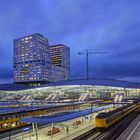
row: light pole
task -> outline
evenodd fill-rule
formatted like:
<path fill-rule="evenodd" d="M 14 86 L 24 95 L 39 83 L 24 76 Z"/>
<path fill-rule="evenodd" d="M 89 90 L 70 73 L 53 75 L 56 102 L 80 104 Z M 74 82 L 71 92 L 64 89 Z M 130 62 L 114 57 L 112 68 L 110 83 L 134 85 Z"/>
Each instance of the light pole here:
<path fill-rule="evenodd" d="M 85 52 L 78 52 L 79 56 L 80 55 L 84 54 L 86 57 L 86 79 L 89 79 L 89 57 L 88 59 L 89 55 L 90 54 L 106 54 L 108 52 L 99 52 L 95 51 L 93 52 L 89 52 L 89 50 L 87 48 Z"/>

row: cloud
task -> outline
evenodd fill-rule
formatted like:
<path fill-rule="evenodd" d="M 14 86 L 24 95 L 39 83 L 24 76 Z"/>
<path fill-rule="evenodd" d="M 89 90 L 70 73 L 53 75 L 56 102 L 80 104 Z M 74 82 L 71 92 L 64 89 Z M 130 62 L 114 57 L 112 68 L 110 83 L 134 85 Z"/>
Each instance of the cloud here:
<path fill-rule="evenodd" d="M 105 55 L 94 55 L 90 56 L 90 73 L 91 77 L 98 77 L 135 79 L 136 76 L 139 76 L 140 70 L 139 65 L 140 39 L 139 41 L 140 31 L 139 7 L 140 1 L 138 0 L 133 1 L 127 0 L 119 0 L 115 1 L 109 0 L 81 0 L 77 1 L 73 0 L 60 0 L 62 1 L 54 0 L 23 0 L 25 1 L 19 0 L 10 1 L 8 0 L 1 0 L 0 11 L 0 60 L 4 61 L 4 63 L 0 63 L 0 67 L 1 71 L 0 74 L 1 78 L 12 78 L 13 48 L 13 39 L 22 36 L 33 33 L 39 32 L 48 37 L 50 44 L 63 43 L 70 47 L 71 51 L 71 77 L 83 77 L 85 74 L 85 56 L 80 56 L 76 53 L 80 51 L 85 51 L 87 47 L 91 51 L 106 51 L 109 53 Z M 75 66 L 79 65 L 78 68 Z"/>

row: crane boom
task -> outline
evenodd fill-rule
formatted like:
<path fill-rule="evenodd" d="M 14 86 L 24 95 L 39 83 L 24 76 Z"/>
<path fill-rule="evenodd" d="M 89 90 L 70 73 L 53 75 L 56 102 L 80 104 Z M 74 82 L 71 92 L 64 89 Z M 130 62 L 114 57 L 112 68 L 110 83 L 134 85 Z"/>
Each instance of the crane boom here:
<path fill-rule="evenodd" d="M 83 55 L 82 54 L 86 55 L 86 78 L 89 79 L 89 62 L 88 58 L 90 54 L 107 54 L 109 52 L 98 52 L 100 51 L 89 52 L 89 50 L 87 48 L 85 52 L 78 52 L 79 55 Z"/>

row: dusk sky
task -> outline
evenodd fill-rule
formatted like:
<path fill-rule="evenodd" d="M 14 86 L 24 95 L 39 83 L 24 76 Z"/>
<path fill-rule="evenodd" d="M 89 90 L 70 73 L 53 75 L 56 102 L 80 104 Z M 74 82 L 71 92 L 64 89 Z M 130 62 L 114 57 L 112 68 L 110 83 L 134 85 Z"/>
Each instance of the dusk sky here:
<path fill-rule="evenodd" d="M 79 56 L 77 52 L 82 52 L 86 50 L 86 47 L 90 51 L 106 51 L 109 53 L 102 55 L 89 55 L 89 61 L 90 77 L 118 79 L 132 81 L 136 82 L 140 82 L 140 0 L 0 0 L 0 56 L 0 83 L 7 83 L 12 82 L 13 74 L 13 39 L 23 36 L 35 33 L 40 33 L 49 39 L 49 44 L 51 45 L 55 44 L 62 43 L 70 47 L 71 53 L 71 78 L 79 78 L 85 76 L 85 56 Z"/>

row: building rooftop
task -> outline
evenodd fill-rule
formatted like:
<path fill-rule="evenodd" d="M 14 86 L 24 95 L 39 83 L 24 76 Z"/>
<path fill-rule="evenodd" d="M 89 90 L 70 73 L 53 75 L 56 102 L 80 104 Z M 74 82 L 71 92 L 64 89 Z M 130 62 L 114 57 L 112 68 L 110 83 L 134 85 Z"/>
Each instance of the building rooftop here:
<path fill-rule="evenodd" d="M 110 86 L 115 87 L 130 88 L 140 88 L 140 83 L 137 83 L 125 81 L 110 79 L 73 79 L 75 80 L 60 81 L 52 83 L 47 83 L 49 84 L 42 85 L 42 87 L 55 86 L 60 86 L 75 85 L 87 85 L 102 86 Z"/>
<path fill-rule="evenodd" d="M 34 33 L 32 34 L 26 35 L 13 39 L 16 40 L 24 38 L 35 35 L 38 35 L 44 37 L 42 34 L 38 33 Z"/>
<path fill-rule="evenodd" d="M 69 47 L 63 44 L 53 44 L 55 45 L 50 45 L 50 49 L 54 47 L 61 46 L 65 47 L 69 49 L 71 49 Z"/>
<path fill-rule="evenodd" d="M 133 88 L 140 89 L 140 83 L 129 82 L 125 81 L 110 79 L 73 79 L 73 80 L 57 81 L 59 82 L 50 83 L 39 86 L 41 87 L 45 87 L 60 86 L 78 85 L 86 85 L 101 86 L 107 86 L 116 87 L 129 88 Z M 7 91 L 16 91 L 21 90 L 32 89 L 33 87 L 26 86 L 22 85 L 8 84 L 0 84 L 0 90 Z"/>

